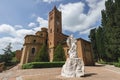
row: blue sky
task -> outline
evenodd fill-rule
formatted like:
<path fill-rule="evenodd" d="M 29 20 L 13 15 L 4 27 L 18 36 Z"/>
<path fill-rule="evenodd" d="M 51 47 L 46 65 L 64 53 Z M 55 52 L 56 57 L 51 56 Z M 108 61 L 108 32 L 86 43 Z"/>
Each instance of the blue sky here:
<path fill-rule="evenodd" d="M 101 22 L 100 23 L 101 17 L 101 10 L 105 8 L 104 5 L 105 0 L 0 0 L 0 53 L 2 53 L 2 49 L 6 47 L 7 44 L 11 42 L 13 47 L 13 50 L 20 49 L 23 45 L 24 40 L 24 36 L 27 34 L 33 34 L 37 31 L 40 30 L 41 27 L 47 27 L 48 25 L 48 16 L 49 10 L 50 12 L 55 5 L 56 5 L 58 9 L 62 12 L 62 21 L 63 33 L 68 34 L 66 35 L 74 34 L 75 37 L 78 38 L 80 37 L 84 39 L 89 40 L 88 36 L 89 34 L 90 29 L 94 28 L 99 26 Z"/>

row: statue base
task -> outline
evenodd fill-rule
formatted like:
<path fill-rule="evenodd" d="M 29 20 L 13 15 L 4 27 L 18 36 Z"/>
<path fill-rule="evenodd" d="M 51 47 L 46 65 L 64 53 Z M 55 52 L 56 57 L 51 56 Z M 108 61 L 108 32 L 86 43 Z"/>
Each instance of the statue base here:
<path fill-rule="evenodd" d="M 68 58 L 62 68 L 61 75 L 61 76 L 68 77 L 79 77 L 84 76 L 84 65 L 83 61 L 79 58 Z"/>

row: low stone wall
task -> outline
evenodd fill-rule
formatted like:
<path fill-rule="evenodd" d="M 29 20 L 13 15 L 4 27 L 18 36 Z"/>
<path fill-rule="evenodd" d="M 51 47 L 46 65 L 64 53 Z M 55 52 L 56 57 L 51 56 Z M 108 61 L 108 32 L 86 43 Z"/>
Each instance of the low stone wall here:
<path fill-rule="evenodd" d="M 0 63 L 0 72 L 2 72 L 4 67 L 4 62 Z"/>

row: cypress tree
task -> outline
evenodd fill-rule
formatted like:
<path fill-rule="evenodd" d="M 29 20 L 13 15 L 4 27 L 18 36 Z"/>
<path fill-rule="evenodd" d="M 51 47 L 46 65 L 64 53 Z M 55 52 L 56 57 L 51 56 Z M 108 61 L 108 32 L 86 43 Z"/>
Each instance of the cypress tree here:
<path fill-rule="evenodd" d="M 99 55 L 97 50 L 96 39 L 96 28 L 92 29 L 91 29 L 89 37 L 91 41 L 93 52 L 94 58 L 96 62 L 99 58 Z"/>
<path fill-rule="evenodd" d="M 5 62 L 6 67 L 7 66 L 11 65 L 11 61 L 14 56 L 12 50 L 11 51 L 12 47 L 10 42 L 6 47 L 5 49 L 1 49 L 4 51 L 4 55 L 3 53 L 0 58 L 0 62 Z"/>
<path fill-rule="evenodd" d="M 53 57 L 53 61 L 65 61 L 65 53 L 63 48 L 61 44 L 60 44 L 56 47 Z"/>
<path fill-rule="evenodd" d="M 90 37 L 93 49 L 94 54 L 98 54 L 100 56 L 97 56 L 98 60 L 100 58 L 105 60 L 108 61 L 117 61 L 120 55 L 120 0 L 109 0 L 105 2 L 105 8 L 106 6 L 105 10 L 103 10 L 101 11 L 102 15 L 102 19 L 101 23 L 102 21 L 101 27 L 100 27 L 92 32 L 94 30 L 91 30 L 90 35 L 92 37 Z"/>
<path fill-rule="evenodd" d="M 48 62 L 49 60 L 49 56 L 48 52 L 47 47 L 44 43 L 40 50 L 35 56 L 35 61 L 38 62 Z"/>
<path fill-rule="evenodd" d="M 105 57 L 106 56 L 104 52 L 105 51 L 104 48 L 104 43 L 103 39 L 104 41 L 103 28 L 102 27 L 98 27 L 98 29 L 96 29 L 96 45 L 97 51 L 99 55 L 98 60 L 102 59 L 103 61 Z"/>
<path fill-rule="evenodd" d="M 119 0 L 115 0 L 115 2 L 112 1 L 114 0 L 109 0 L 105 2 L 106 10 L 105 9 L 102 13 L 102 17 L 103 15 L 104 17 L 102 20 L 103 23 L 102 23 L 104 30 L 105 38 L 104 36 L 105 50 L 105 54 L 106 54 L 108 58 L 107 57 L 107 61 L 116 61 L 118 60 L 118 56 L 120 56 L 120 52 L 119 54 L 120 50 L 120 4 Z"/>

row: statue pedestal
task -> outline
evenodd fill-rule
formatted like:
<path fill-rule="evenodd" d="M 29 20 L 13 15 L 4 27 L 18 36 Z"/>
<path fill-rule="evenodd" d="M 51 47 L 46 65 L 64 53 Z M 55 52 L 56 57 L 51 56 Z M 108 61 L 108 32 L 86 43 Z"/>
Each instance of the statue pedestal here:
<path fill-rule="evenodd" d="M 79 58 L 68 58 L 62 68 L 61 75 L 61 76 L 68 77 L 79 77 L 84 76 L 84 65 L 83 61 Z"/>

